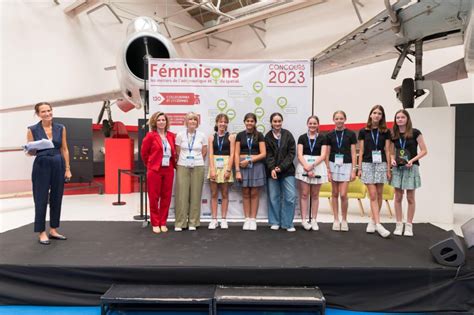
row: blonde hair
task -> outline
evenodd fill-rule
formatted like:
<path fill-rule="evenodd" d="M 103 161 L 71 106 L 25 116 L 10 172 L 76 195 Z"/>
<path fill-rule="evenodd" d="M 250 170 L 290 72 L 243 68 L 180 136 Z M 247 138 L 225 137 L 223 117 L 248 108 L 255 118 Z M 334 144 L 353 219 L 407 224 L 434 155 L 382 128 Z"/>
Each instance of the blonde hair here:
<path fill-rule="evenodd" d="M 348 120 L 347 119 L 346 113 L 342 110 L 338 110 L 334 112 L 333 115 L 333 120 L 337 114 L 341 114 L 344 118 L 344 119 Z"/>
<path fill-rule="evenodd" d="M 158 111 L 159 112 L 156 112 L 149 118 L 148 123 L 149 126 L 152 131 L 157 131 L 157 121 L 160 116 L 164 116 L 166 121 L 165 130 L 166 131 L 168 131 L 169 127 L 169 120 L 166 114 L 162 112 Z"/>
<path fill-rule="evenodd" d="M 193 118 L 197 118 L 196 119 L 198 123 L 197 127 L 198 127 L 200 122 L 199 115 L 197 113 L 193 112 L 188 112 L 185 117 L 185 121 L 184 123 L 187 128 L 188 126 L 188 121 Z"/>

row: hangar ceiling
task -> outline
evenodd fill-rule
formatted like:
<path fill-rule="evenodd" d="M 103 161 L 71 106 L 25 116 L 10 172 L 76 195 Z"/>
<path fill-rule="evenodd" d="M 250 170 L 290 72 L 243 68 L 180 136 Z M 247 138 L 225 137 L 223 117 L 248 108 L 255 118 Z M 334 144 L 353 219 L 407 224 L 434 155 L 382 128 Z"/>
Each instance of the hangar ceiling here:
<path fill-rule="evenodd" d="M 174 7 L 173 13 L 163 16 L 152 15 L 162 27 L 164 33 L 176 43 L 187 43 L 198 40 L 205 39 L 210 47 L 210 39 L 232 43 L 217 34 L 241 27 L 250 27 L 258 38 L 263 46 L 267 47 L 261 35 L 265 32 L 265 21 L 270 18 L 322 3 L 328 0 L 293 1 L 287 0 L 162 0 L 154 2 L 162 6 L 170 5 Z M 72 16 L 83 13 L 92 14 L 99 10 L 107 10 L 121 23 L 139 15 L 124 7 L 139 3 L 137 1 L 115 0 L 76 0 L 64 9 L 65 13 Z M 186 15 L 196 21 L 195 26 L 191 27 L 179 23 L 177 17 L 181 15 Z M 62 0 L 52 0 L 59 4 Z M 153 0 L 148 3 L 153 4 Z"/>

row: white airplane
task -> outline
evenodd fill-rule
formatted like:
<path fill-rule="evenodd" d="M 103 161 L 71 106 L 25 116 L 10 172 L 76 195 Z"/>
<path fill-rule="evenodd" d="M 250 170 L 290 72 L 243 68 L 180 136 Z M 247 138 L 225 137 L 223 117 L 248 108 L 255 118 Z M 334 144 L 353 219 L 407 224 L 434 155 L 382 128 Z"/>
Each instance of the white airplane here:
<path fill-rule="evenodd" d="M 171 41 L 160 33 L 158 25 L 151 17 L 138 17 L 133 20 L 127 28 L 125 41 L 118 55 L 116 69 L 120 85 L 120 89 L 99 94 L 55 101 L 50 101 L 53 107 L 64 106 L 104 101 L 99 120 L 101 120 L 104 110 L 108 112 L 110 120 L 110 100 L 117 100 L 116 104 L 122 110 L 126 112 L 134 108 L 138 109 L 146 105 L 145 98 L 147 88 L 145 85 L 148 58 L 176 58 L 177 54 Z M 19 106 L 1 109 L 0 113 L 30 110 L 34 109 L 34 104 Z"/>
<path fill-rule="evenodd" d="M 365 65 L 394 58 L 398 58 L 391 77 L 395 80 L 403 63 L 412 54 L 415 58 L 415 74 L 414 79 L 404 79 L 401 88 L 396 89 L 397 95 L 405 108 L 414 108 L 414 99 L 424 94 L 427 89 L 430 93 L 417 107 L 449 106 L 441 84 L 467 77 L 467 72 L 474 72 L 474 0 L 420 0 L 416 1 L 402 0 L 391 5 L 390 0 L 384 0 L 386 9 L 332 45 L 325 49 L 314 57 L 314 75 L 320 75 Z M 465 48 L 464 58 L 423 76 L 422 69 L 423 50 L 430 50 L 462 44 Z"/>

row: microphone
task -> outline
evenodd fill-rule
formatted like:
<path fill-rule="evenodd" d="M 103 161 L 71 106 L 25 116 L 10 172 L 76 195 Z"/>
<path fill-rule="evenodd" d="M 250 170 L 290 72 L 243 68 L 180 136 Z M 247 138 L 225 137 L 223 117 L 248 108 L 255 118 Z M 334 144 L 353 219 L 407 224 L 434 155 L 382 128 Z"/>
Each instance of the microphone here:
<path fill-rule="evenodd" d="M 320 179 L 321 177 L 321 175 L 315 175 L 314 178 Z M 308 177 L 308 174 L 307 173 L 303 173 L 302 176 L 307 177 Z"/>

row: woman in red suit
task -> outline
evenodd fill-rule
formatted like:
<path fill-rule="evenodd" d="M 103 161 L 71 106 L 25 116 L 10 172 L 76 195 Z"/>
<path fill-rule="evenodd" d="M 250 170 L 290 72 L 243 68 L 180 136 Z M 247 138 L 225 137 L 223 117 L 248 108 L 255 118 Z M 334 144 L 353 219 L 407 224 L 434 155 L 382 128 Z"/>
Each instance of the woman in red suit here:
<path fill-rule="evenodd" d="M 168 117 L 162 112 L 156 112 L 150 118 L 148 123 L 151 131 L 147 134 L 143 140 L 141 148 L 141 157 L 147 169 L 147 182 L 150 205 L 150 211 L 152 227 L 154 233 L 167 232 L 166 221 L 167 221 L 172 192 L 176 157 L 175 142 L 175 134 L 168 131 L 169 125 Z"/>

